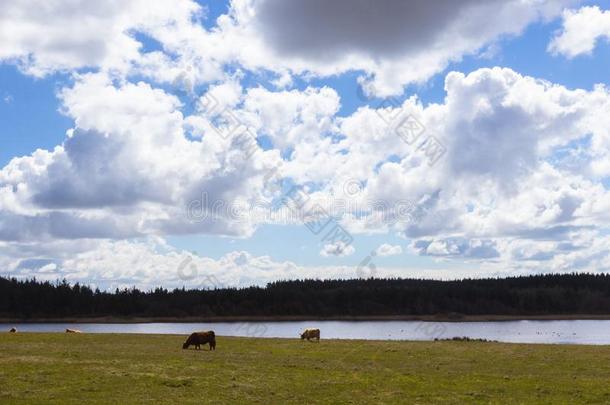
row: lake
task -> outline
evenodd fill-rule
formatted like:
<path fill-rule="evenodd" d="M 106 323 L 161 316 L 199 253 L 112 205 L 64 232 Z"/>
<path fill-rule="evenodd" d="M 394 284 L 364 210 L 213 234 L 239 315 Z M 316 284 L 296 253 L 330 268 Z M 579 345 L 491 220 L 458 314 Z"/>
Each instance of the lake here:
<path fill-rule="evenodd" d="M 23 332 L 63 332 L 67 328 L 78 329 L 87 333 L 186 334 L 200 330 L 214 330 L 217 335 L 251 337 L 299 338 L 299 332 L 308 327 L 320 328 L 322 338 L 381 340 L 428 340 L 452 338 L 456 336 L 519 343 L 586 344 L 610 344 L 610 320 L 564 320 L 542 321 L 521 320 L 517 321 L 453 322 L 393 321 L 299 321 L 277 322 L 226 322 L 204 323 L 34 323 L 16 324 L 0 324 L 0 331 L 7 331 L 13 326 Z"/>

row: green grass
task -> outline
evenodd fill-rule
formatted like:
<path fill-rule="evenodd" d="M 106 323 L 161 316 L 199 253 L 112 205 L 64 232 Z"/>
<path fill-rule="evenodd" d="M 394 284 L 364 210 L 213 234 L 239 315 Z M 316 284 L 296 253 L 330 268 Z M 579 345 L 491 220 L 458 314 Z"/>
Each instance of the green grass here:
<path fill-rule="evenodd" d="M 322 340 L 319 344 L 290 339 L 262 339 L 218 337 L 216 352 L 180 349 L 185 336 L 159 335 L 0 333 L 0 403 L 49 403 L 82 402 L 123 404 L 128 403 L 298 403 L 302 405 L 312 403 L 551 403 L 610 403 L 610 346 L 531 345 L 471 342 L 406 342 Z"/>

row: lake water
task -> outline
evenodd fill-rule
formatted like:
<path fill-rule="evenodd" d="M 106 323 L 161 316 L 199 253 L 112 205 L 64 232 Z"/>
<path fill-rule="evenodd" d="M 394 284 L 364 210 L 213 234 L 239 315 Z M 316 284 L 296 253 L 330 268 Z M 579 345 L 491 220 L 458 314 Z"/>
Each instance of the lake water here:
<path fill-rule="evenodd" d="M 217 335 L 232 336 L 290 338 L 298 338 L 300 331 L 308 327 L 320 328 L 322 338 L 381 340 L 432 340 L 466 336 L 470 338 L 480 338 L 505 342 L 526 343 L 579 344 L 610 344 L 610 320 L 576 320 L 530 321 L 475 322 L 432 322 L 410 321 L 318 321 L 296 322 L 233 322 L 197 323 L 123 323 L 119 324 L 65 323 L 0 324 L 0 331 L 7 331 L 13 326 L 23 332 L 64 332 L 66 328 L 78 329 L 88 333 L 188 334 L 194 331 L 205 330 L 214 330 Z"/>

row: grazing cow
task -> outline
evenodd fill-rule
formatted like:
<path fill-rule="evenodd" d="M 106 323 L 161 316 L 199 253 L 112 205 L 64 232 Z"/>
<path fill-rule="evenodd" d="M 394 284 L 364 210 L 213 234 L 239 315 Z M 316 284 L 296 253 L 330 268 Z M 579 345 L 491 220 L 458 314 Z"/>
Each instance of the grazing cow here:
<path fill-rule="evenodd" d="M 190 345 L 194 345 L 196 349 L 200 349 L 201 345 L 209 344 L 210 350 L 215 350 L 216 344 L 215 335 L 214 331 L 206 331 L 204 332 L 195 332 L 190 335 L 183 345 L 183 349 L 188 349 Z"/>
<path fill-rule="evenodd" d="M 318 329 L 307 329 L 299 336 L 301 336 L 301 340 L 306 339 L 310 342 L 310 339 L 316 339 L 318 343 L 320 339 L 320 330 Z"/>
<path fill-rule="evenodd" d="M 11 333 L 17 333 L 17 329 L 13 327 L 14 328 L 12 328 L 8 331 Z"/>
<path fill-rule="evenodd" d="M 65 332 L 68 333 L 83 333 L 79 330 L 73 329 L 66 329 Z"/>

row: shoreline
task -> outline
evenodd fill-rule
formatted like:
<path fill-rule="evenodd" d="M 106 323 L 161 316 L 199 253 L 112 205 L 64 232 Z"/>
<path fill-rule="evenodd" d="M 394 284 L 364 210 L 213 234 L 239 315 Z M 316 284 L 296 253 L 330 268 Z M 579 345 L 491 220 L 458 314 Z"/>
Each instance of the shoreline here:
<path fill-rule="evenodd" d="M 437 315 L 422 315 L 418 316 L 410 315 L 364 316 L 335 316 L 327 317 L 305 316 L 230 316 L 208 317 L 117 317 L 113 316 L 95 317 L 33 318 L 10 318 L 0 317 L 0 323 L 6 324 L 15 323 L 25 324 L 32 323 L 97 323 L 101 324 L 142 323 L 210 323 L 233 322 L 284 322 L 317 321 L 403 321 L 448 322 L 471 322 L 516 321 L 527 320 L 538 321 L 573 320 L 610 320 L 610 314 L 582 314 L 538 315 L 482 315 L 441 314 Z"/>

